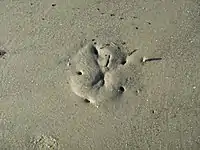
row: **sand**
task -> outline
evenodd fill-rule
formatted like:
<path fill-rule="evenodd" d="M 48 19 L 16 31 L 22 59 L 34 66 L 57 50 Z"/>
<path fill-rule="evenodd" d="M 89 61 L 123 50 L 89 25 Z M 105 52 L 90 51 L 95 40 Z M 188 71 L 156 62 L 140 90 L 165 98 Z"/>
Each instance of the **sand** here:
<path fill-rule="evenodd" d="M 200 150 L 200 24 L 200 2 L 196 0 L 142 0 L 138 1 L 130 0 L 63 0 L 58 1 L 48 0 L 38 1 L 34 0 L 30 1 L 24 0 L 16 1 L 0 0 L 0 75 L 1 79 L 0 90 L 0 149 L 26 150 L 49 149 L 82 150 L 155 150 L 159 149 L 174 150 Z"/>

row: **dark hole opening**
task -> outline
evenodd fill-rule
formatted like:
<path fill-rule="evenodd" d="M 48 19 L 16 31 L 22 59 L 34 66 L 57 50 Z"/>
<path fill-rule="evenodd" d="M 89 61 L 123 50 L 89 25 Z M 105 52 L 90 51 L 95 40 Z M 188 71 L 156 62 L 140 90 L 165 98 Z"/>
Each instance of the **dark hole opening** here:
<path fill-rule="evenodd" d="M 122 42 L 122 45 L 125 45 L 126 43 L 127 42 Z"/>
<path fill-rule="evenodd" d="M 77 72 L 78 75 L 82 75 L 82 72 L 80 71 Z"/>
<path fill-rule="evenodd" d="M 94 46 L 93 49 L 93 53 L 96 55 L 98 55 L 98 52 L 96 48 Z"/>
<path fill-rule="evenodd" d="M 119 89 L 122 93 L 123 92 L 125 91 L 124 87 L 120 86 Z"/>
<path fill-rule="evenodd" d="M 4 56 L 6 53 L 5 51 L 1 50 L 0 51 L 0 57 Z"/>
<path fill-rule="evenodd" d="M 124 60 L 120 63 L 123 65 L 127 64 L 126 63 L 126 60 Z"/>
<path fill-rule="evenodd" d="M 52 5 L 53 7 L 57 5 L 55 4 L 54 2 Z"/>
<path fill-rule="evenodd" d="M 90 103 L 91 102 L 87 99 L 84 99 L 85 104 L 86 103 Z"/>
<path fill-rule="evenodd" d="M 101 86 L 103 86 L 105 84 L 105 80 L 103 78 Z"/>

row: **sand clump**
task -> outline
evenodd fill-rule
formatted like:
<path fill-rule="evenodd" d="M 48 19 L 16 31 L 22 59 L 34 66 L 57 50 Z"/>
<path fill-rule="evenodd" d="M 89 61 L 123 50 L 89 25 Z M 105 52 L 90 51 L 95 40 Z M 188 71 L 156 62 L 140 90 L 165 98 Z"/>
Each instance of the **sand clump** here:
<path fill-rule="evenodd" d="M 107 100 L 111 100 L 119 98 L 126 90 L 129 85 L 136 82 L 134 76 L 138 76 L 130 72 L 130 67 L 134 70 L 132 64 L 128 62 L 127 55 L 126 53 L 122 51 L 119 47 L 114 44 L 100 44 L 98 45 L 90 43 L 78 51 L 78 53 L 73 57 L 72 61 L 71 70 L 70 83 L 72 90 L 75 94 L 98 107 L 101 103 Z"/>

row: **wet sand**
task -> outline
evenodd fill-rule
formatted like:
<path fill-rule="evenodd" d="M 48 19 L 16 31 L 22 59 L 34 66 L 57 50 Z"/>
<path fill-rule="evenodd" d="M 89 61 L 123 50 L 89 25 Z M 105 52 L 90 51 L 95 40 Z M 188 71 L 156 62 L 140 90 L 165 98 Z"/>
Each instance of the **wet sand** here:
<path fill-rule="evenodd" d="M 0 72 L 1 81 L 0 88 L 0 149 L 25 149 L 29 150 L 46 149 L 89 150 L 147 150 L 163 149 L 172 150 L 178 149 L 183 150 L 200 150 L 200 17 L 200 3 L 196 0 L 183 0 L 179 1 L 169 0 L 142 0 L 138 1 L 124 0 L 88 0 L 82 1 L 78 0 L 58 1 L 47 0 L 39 1 L 28 1 L 24 0 L 14 1 L 2 0 L 0 4 Z"/>

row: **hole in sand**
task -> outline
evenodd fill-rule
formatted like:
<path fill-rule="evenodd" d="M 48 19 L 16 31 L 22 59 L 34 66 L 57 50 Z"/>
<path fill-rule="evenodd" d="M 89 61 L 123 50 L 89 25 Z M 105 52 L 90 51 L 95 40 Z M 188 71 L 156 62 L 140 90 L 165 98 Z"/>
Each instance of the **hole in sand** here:
<path fill-rule="evenodd" d="M 92 50 L 94 54 L 98 56 L 98 52 L 96 48 L 94 47 L 93 46 L 93 50 Z"/>
<path fill-rule="evenodd" d="M 126 63 L 126 60 L 124 60 L 120 63 L 123 65 L 127 64 Z"/>
<path fill-rule="evenodd" d="M 54 3 L 53 2 L 52 7 L 55 7 L 57 5 Z"/>
<path fill-rule="evenodd" d="M 90 103 L 91 102 L 87 99 L 84 99 L 85 104 L 86 103 Z"/>
<path fill-rule="evenodd" d="M 78 75 L 82 75 L 82 72 L 80 71 L 77 72 Z"/>
<path fill-rule="evenodd" d="M 125 45 L 127 43 L 123 41 L 122 44 L 123 45 Z"/>
<path fill-rule="evenodd" d="M 123 93 L 125 90 L 126 89 L 122 86 L 120 86 L 119 89 L 119 91 Z"/>
<path fill-rule="evenodd" d="M 6 53 L 4 50 L 0 50 L 0 57 L 4 56 Z"/>

